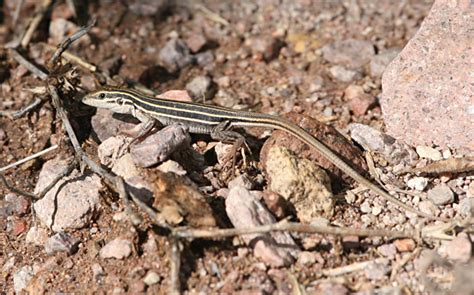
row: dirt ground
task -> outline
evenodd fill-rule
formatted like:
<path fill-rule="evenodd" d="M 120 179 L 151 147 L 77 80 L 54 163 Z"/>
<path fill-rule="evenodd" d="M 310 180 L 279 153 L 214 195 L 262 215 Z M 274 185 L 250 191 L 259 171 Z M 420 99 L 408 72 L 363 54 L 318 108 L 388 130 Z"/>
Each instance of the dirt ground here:
<path fill-rule="evenodd" d="M 93 17 L 98 21 L 88 34 L 75 43 L 69 51 L 98 68 L 119 84 L 139 83 L 157 93 L 184 89 L 195 76 L 207 76 L 213 80 L 214 93 L 206 103 L 229 106 L 266 113 L 281 114 L 291 111 L 310 116 L 334 127 L 347 136 L 348 123 L 359 122 L 383 130 L 381 111 L 376 101 L 362 114 L 355 114 L 343 91 L 350 85 L 361 85 L 373 99 L 381 94 L 380 77 L 370 77 L 368 65 L 364 66 L 357 81 L 342 82 L 329 74 L 330 64 L 322 58 L 321 48 L 336 41 L 352 38 L 371 42 L 377 52 L 392 48 L 402 48 L 414 34 L 431 6 L 430 1 L 275 1 L 205 1 L 201 3 L 178 1 L 169 6 L 157 4 L 167 1 L 102 1 L 82 3 L 75 17 L 66 1 L 56 1 L 46 13 L 26 49 L 18 51 L 43 70 L 53 51 L 46 44 L 54 46 Z M 430 266 L 423 275 L 421 261 L 440 245 L 437 241 L 419 243 L 409 239 L 400 242 L 380 237 L 365 238 L 324 235 L 295 234 L 294 238 L 306 253 L 288 267 L 272 267 L 253 256 L 252 250 L 237 238 L 199 239 L 185 242 L 181 257 L 180 286 L 184 293 L 297 294 L 343 294 L 355 292 L 361 294 L 428 294 L 439 288 L 443 292 L 461 290 L 464 281 L 456 273 L 464 273 L 462 264 L 450 263 Z M 9 209 L 6 186 L 0 186 L 0 264 L 3 268 L 0 280 L 0 294 L 14 293 L 13 277 L 22 266 L 29 265 L 38 270 L 29 284 L 29 291 L 41 293 L 168 293 L 170 282 L 170 241 L 142 212 L 145 222 L 136 226 L 116 218 L 117 213 L 123 211 L 124 205 L 110 189 L 103 189 L 100 213 L 87 227 L 68 233 L 80 241 L 78 251 L 70 255 L 62 251 L 48 256 L 42 247 L 25 243 L 26 232 L 39 223 L 31 209 L 31 201 L 22 198 L 23 209 Z M 43 163 L 59 155 L 72 156 L 73 151 L 49 97 L 42 88 L 45 84 L 14 59 L 8 49 L 0 49 L 1 112 L 0 125 L 0 168 L 55 144 L 60 144 L 55 151 L 4 172 L 5 178 L 18 189 L 33 192 Z M 39 1 L 25 0 L 15 24 L 14 13 L 18 1 L 4 0 L 0 17 L 0 43 L 4 45 L 18 37 L 40 5 Z M 66 95 L 64 104 L 83 147 L 96 160 L 96 144 L 91 136 L 90 110 Z M 359 200 L 351 204 L 339 201 L 329 224 L 358 228 L 364 224 Z M 173 38 L 184 40 L 194 60 L 175 69 L 160 58 L 160 50 Z M 119 236 L 133 242 L 133 253 L 126 259 L 103 259 L 97 254 L 105 244 Z M 86 91 L 94 90 L 103 77 L 77 65 L 78 84 Z M 41 99 L 40 105 L 22 118 L 13 119 L 6 113 L 21 109 L 37 98 Z M 385 262 L 331 275 L 327 271 L 378 259 Z M 404 216 L 399 224 L 389 228 L 401 230 L 414 228 Z M 158 275 L 157 282 L 147 285 L 142 280 L 151 271 Z M 375 218 L 369 228 L 386 228 L 382 218 Z M 253 177 L 262 176 L 261 165 L 256 164 L 252 171 Z M 208 194 L 214 198 L 225 183 Z M 193 137 L 194 142 L 208 141 L 206 137 Z M 57 27 L 52 25 L 56 20 L 68 20 L 67 24 L 57 22 Z M 213 185 L 212 181 L 203 181 L 199 186 Z M 224 220 L 224 227 L 233 227 L 228 220 Z M 396 246 L 393 255 L 384 253 Z M 152 168 L 143 174 L 154 174 Z M 223 203 L 217 200 L 217 209 Z"/>

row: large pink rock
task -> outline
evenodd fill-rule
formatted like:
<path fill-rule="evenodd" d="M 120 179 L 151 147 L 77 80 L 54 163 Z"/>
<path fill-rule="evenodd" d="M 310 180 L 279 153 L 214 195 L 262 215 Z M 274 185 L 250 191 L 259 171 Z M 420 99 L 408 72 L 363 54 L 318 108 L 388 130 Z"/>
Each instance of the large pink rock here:
<path fill-rule="evenodd" d="M 385 121 L 389 134 L 414 145 L 434 144 L 442 146 L 474 150 L 474 11 L 474 4 L 468 0 L 437 0 L 415 36 L 411 39 L 403 50 L 387 68 L 382 77 L 383 95 L 380 101 Z"/>

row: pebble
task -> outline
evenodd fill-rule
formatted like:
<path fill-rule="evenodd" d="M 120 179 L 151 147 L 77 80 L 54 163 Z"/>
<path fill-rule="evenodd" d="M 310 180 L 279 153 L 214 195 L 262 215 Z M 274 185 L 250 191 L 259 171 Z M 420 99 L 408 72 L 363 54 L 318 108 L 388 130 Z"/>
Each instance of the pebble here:
<path fill-rule="evenodd" d="M 245 228 L 258 226 L 275 223 L 276 221 L 272 214 L 268 211 L 252 193 L 244 187 L 240 186 L 234 186 L 229 192 L 229 194 L 225 201 L 226 212 L 230 220 L 235 228 Z M 288 233 L 284 232 L 272 232 L 264 235 L 258 234 L 254 234 L 242 236 L 242 239 L 248 244 L 253 245 L 254 251 L 254 255 L 266 263 L 275 267 L 288 266 L 295 260 L 289 250 L 292 247 L 297 247 L 294 241 Z M 292 245 L 288 247 L 281 247 L 277 245 Z"/>
<path fill-rule="evenodd" d="M 420 211 L 430 215 L 434 215 L 436 211 L 436 206 L 431 200 L 427 200 L 425 201 L 421 201 L 418 206 Z"/>
<path fill-rule="evenodd" d="M 159 54 L 159 58 L 163 64 L 169 72 L 176 72 L 180 70 L 184 67 L 192 63 L 194 58 L 192 56 L 189 49 L 184 41 L 180 39 L 172 39 L 166 43 L 164 47 L 160 50 Z"/>
<path fill-rule="evenodd" d="M 317 256 L 319 255 L 321 255 L 316 252 L 306 251 L 301 251 L 298 255 L 297 263 L 302 266 L 310 266 L 316 263 L 317 261 Z"/>
<path fill-rule="evenodd" d="M 135 164 L 139 167 L 150 167 L 160 163 L 166 160 L 175 152 L 189 146 L 191 139 L 187 127 L 181 124 L 173 124 L 163 128 L 159 131 L 148 136 L 143 141 L 130 145 L 130 153 Z"/>
<path fill-rule="evenodd" d="M 214 86 L 211 78 L 207 76 L 195 76 L 191 81 L 186 84 L 186 89 L 191 97 L 197 100 L 203 100 L 212 99 L 216 92 L 216 88 Z"/>
<path fill-rule="evenodd" d="M 394 258 L 397 253 L 397 249 L 395 245 L 392 243 L 390 244 L 386 244 L 382 245 L 379 247 L 377 249 L 380 254 L 388 258 Z"/>
<path fill-rule="evenodd" d="M 156 284 L 160 282 L 161 278 L 157 273 L 153 271 L 149 271 L 144 278 L 143 281 L 147 286 L 150 286 Z"/>
<path fill-rule="evenodd" d="M 81 241 L 67 233 L 60 232 L 47 239 L 44 245 L 44 247 L 46 254 L 51 255 L 55 254 L 57 252 L 65 252 L 70 255 L 75 253 L 78 249 L 78 245 Z"/>
<path fill-rule="evenodd" d="M 446 257 L 451 260 L 463 263 L 467 263 L 472 257 L 473 244 L 470 239 L 467 233 L 460 233 L 451 241 L 443 241 L 441 245 L 438 250 L 440 254 Z"/>
<path fill-rule="evenodd" d="M 380 280 L 384 278 L 390 271 L 391 269 L 387 264 L 383 263 L 371 263 L 365 268 L 364 272 L 366 277 L 370 280 Z"/>
<path fill-rule="evenodd" d="M 205 69 L 212 68 L 215 59 L 214 55 L 212 51 L 208 50 L 209 51 L 202 52 L 195 55 L 195 57 L 197 64 L 201 67 Z"/>
<path fill-rule="evenodd" d="M 383 155 L 386 160 L 393 164 L 401 164 L 410 165 L 414 163 L 418 158 L 417 154 L 409 146 L 382 132 L 370 126 L 358 123 L 351 123 L 348 127 L 350 131 L 351 138 L 363 147 L 367 151 L 375 151 Z"/>
<path fill-rule="evenodd" d="M 112 258 L 119 259 L 123 259 L 129 257 L 132 252 L 132 245 L 128 240 L 120 239 L 114 239 L 106 244 L 102 249 L 101 247 L 99 254 L 101 258 L 106 259 Z"/>
<path fill-rule="evenodd" d="M 350 106 L 353 113 L 357 116 L 361 116 L 365 114 L 372 107 L 377 103 L 376 98 L 372 95 L 365 93 L 363 86 L 354 85 L 350 85 L 344 90 L 344 95 L 349 101 Z"/>
<path fill-rule="evenodd" d="M 193 53 L 195 53 L 199 51 L 206 45 L 207 41 L 206 37 L 202 34 L 198 33 L 192 33 L 185 41 L 187 45 Z"/>
<path fill-rule="evenodd" d="M 317 285 L 314 291 L 314 293 L 309 292 L 307 293 L 316 294 L 326 294 L 339 295 L 343 295 L 350 294 L 350 291 L 342 283 L 330 282 L 324 282 Z"/>
<path fill-rule="evenodd" d="M 46 241 L 48 238 L 48 234 L 47 230 L 41 227 L 36 226 L 32 226 L 34 227 L 31 227 L 26 235 L 26 241 L 28 244 L 32 244 L 38 246 L 43 246 Z"/>
<path fill-rule="evenodd" d="M 414 189 L 421 192 L 422 191 L 425 189 L 428 184 L 428 178 L 422 177 L 414 177 L 410 179 L 406 182 L 406 183 L 409 188 Z"/>
<path fill-rule="evenodd" d="M 452 157 L 452 154 L 450 150 L 448 149 L 444 149 L 442 153 L 443 159 L 448 159 Z"/>
<path fill-rule="evenodd" d="M 13 214 L 20 216 L 22 216 L 28 213 L 29 211 L 30 205 L 30 201 L 24 197 L 22 196 L 16 196 L 18 195 L 11 193 L 9 193 L 5 195 L 4 199 L 6 202 L 5 206 L 6 208 L 7 213 L 9 216 Z"/>
<path fill-rule="evenodd" d="M 144 293 L 146 289 L 146 285 L 143 281 L 139 280 L 132 283 L 129 290 L 128 291 L 132 294 L 140 294 Z"/>
<path fill-rule="evenodd" d="M 112 172 L 122 177 L 127 180 L 134 177 L 138 177 L 140 174 L 137 167 L 136 166 L 130 153 L 127 153 L 113 162 L 112 165 Z"/>
<path fill-rule="evenodd" d="M 56 18 L 50 22 L 49 31 L 50 40 L 48 42 L 55 45 L 59 44 L 67 36 L 69 36 L 77 31 L 80 28 L 76 24 L 72 22 L 62 18 Z M 75 43 L 72 45 L 77 46 L 77 44 L 87 45 L 91 43 L 91 39 L 87 34 L 81 38 Z"/>
<path fill-rule="evenodd" d="M 347 66 L 352 69 L 356 69 L 361 67 L 370 62 L 370 61 L 375 54 L 374 46 L 368 41 L 351 39 L 345 39 L 347 40 L 338 41 L 332 44 L 327 45 L 322 48 L 323 58 L 328 61 L 335 64 L 339 64 Z"/>
<path fill-rule="evenodd" d="M 151 16 L 159 14 L 165 11 L 171 2 L 172 1 L 166 0 L 142 0 L 138 1 L 134 1 L 130 3 L 128 3 L 128 7 L 132 13 L 133 13 L 140 16 Z"/>
<path fill-rule="evenodd" d="M 253 38 L 245 40 L 245 45 L 249 46 L 252 52 L 257 59 L 262 59 L 268 62 L 278 57 L 280 50 L 284 43 L 277 38 L 264 36 L 260 36 Z"/>
<path fill-rule="evenodd" d="M 436 186 L 428 191 L 428 199 L 429 199 L 435 203 L 433 204 L 440 205 L 446 205 L 452 203 L 454 200 L 454 194 L 453 192 L 448 185 L 444 184 L 441 184 Z"/>
<path fill-rule="evenodd" d="M 346 69 L 345 67 L 338 65 L 336 65 L 329 68 L 329 71 L 332 76 L 338 80 L 342 82 L 351 82 L 355 80 L 357 80 L 361 78 L 361 74 L 358 72 L 354 70 Z"/>
<path fill-rule="evenodd" d="M 372 215 L 377 216 L 382 212 L 382 207 L 381 207 L 377 205 L 375 205 L 372 209 L 371 211 Z"/>
<path fill-rule="evenodd" d="M 360 208 L 361 212 L 366 213 L 371 213 L 372 211 L 372 209 L 368 201 L 364 201 L 361 205 Z"/>
<path fill-rule="evenodd" d="M 372 58 L 370 62 L 370 75 L 375 78 L 380 78 L 385 70 L 385 69 L 390 62 L 400 53 L 401 49 L 397 48 L 390 48 L 392 49 L 385 50 L 374 56 Z"/>
<path fill-rule="evenodd" d="M 92 271 L 93 277 L 96 282 L 99 281 L 104 274 L 104 270 L 102 266 L 98 263 L 95 263 L 91 265 L 91 269 Z"/>
<path fill-rule="evenodd" d="M 39 220 L 47 227 L 56 232 L 60 232 L 69 229 L 77 229 L 82 228 L 90 223 L 95 216 L 100 207 L 100 191 L 103 185 L 99 176 L 95 174 L 87 175 L 83 175 L 75 169 L 69 176 L 65 177 L 56 184 L 42 199 L 37 201 L 34 205 L 34 211 Z M 55 178 L 67 168 L 67 161 L 56 158 L 45 163 L 40 173 L 39 178 L 34 191 L 37 193 L 41 191 Z"/>
<path fill-rule="evenodd" d="M 29 281 L 33 278 L 34 274 L 33 268 L 31 266 L 27 265 L 22 267 L 19 270 L 13 274 L 13 286 L 16 294 L 17 293 L 18 294 L 28 286 Z"/>
<path fill-rule="evenodd" d="M 398 239 L 400 240 L 395 240 L 394 243 L 393 243 L 398 251 L 399 252 L 411 252 L 414 250 L 416 245 L 414 240 L 410 239 Z"/>
<path fill-rule="evenodd" d="M 218 78 L 217 78 L 214 80 L 219 87 L 221 87 L 226 88 L 230 86 L 230 77 L 228 76 L 223 76 Z"/>
<path fill-rule="evenodd" d="M 14 236 L 18 236 L 26 231 L 28 227 L 28 225 L 27 221 L 23 219 L 18 219 L 20 220 L 14 220 L 12 224 L 12 233 Z"/>
<path fill-rule="evenodd" d="M 419 158 L 425 158 L 430 159 L 433 161 L 438 161 L 442 159 L 443 158 L 441 152 L 436 149 L 433 148 L 428 146 L 417 146 L 416 149 L 417 154 L 421 157 Z"/>
<path fill-rule="evenodd" d="M 325 171 L 311 161 L 299 158 L 286 148 L 275 146 L 269 149 L 269 152 L 267 156 L 265 169 L 271 181 L 269 186 L 270 190 L 279 194 L 294 206 L 297 216 L 302 223 L 309 223 L 316 217 L 321 217 L 331 218 L 334 211 L 334 202 L 331 189 L 330 180 Z"/>
<path fill-rule="evenodd" d="M 187 172 L 178 162 L 171 160 L 167 160 L 158 166 L 157 169 L 163 172 L 168 173 L 173 173 L 179 175 L 185 175 L 188 173 Z"/>
<path fill-rule="evenodd" d="M 466 217 L 474 217 L 474 197 L 466 197 L 459 202 L 459 207 L 458 212 L 462 215 Z"/>

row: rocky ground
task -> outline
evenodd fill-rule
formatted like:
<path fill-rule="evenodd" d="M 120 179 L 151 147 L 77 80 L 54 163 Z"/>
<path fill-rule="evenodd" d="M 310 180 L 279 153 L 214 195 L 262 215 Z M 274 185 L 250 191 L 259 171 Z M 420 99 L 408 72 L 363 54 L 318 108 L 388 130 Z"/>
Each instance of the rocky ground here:
<path fill-rule="evenodd" d="M 98 292 L 103 293 L 230 293 L 424 294 L 439 292 L 471 294 L 474 263 L 472 256 L 472 217 L 474 213 L 474 183 L 472 175 L 472 132 L 469 128 L 473 89 L 458 86 L 468 79 L 470 49 L 449 55 L 442 52 L 468 47 L 470 9 L 466 0 L 453 7 L 441 0 L 420 29 L 433 3 L 426 1 L 211 1 L 99 1 L 71 6 L 72 1 L 42 1 L 25 0 L 17 11 L 19 1 L 5 0 L 0 15 L 0 77 L 2 98 L 0 102 L 0 168 L 51 147 L 44 155 L 0 171 L 13 188 L 35 194 L 37 201 L 0 185 L 0 293 Z M 79 103 L 80 97 L 104 84 L 137 88 L 162 97 L 284 116 L 324 142 L 360 173 L 380 182 L 402 202 L 426 214 L 445 219 L 441 221 L 422 219 L 358 185 L 314 150 L 281 131 L 269 132 L 260 128 L 245 129 L 249 150 L 237 155 L 236 170 L 232 170 L 232 145 L 216 142 L 207 136 L 190 134 L 181 125 L 171 125 L 130 146 L 131 138 L 122 133 L 136 125 L 134 118 L 113 115 L 108 110 L 96 110 Z M 130 193 L 138 198 L 127 203 L 110 183 L 86 167 L 74 165 L 74 151 L 60 115 L 52 104 L 47 85 L 56 86 L 82 148 L 91 159 L 124 179 Z M 94 17 L 96 24 L 63 55 L 63 64 L 73 64 L 73 70 L 50 72 L 49 78 L 31 72 L 19 54 L 45 73 L 56 45 Z M 294 230 L 224 236 L 217 229 L 246 228 L 271 224 L 288 218 Z M 177 239 L 171 234 L 179 227 L 207 229 L 208 237 L 196 236 Z M 443 30 L 431 35 L 432 28 L 448 28 L 451 18 L 458 29 L 457 42 L 443 42 Z M 37 14 L 38 25 L 29 36 L 24 34 Z M 442 20 L 443 5 L 449 5 L 448 20 Z M 440 102 L 428 101 L 440 93 L 447 93 Z M 31 111 L 16 112 L 37 101 Z"/>

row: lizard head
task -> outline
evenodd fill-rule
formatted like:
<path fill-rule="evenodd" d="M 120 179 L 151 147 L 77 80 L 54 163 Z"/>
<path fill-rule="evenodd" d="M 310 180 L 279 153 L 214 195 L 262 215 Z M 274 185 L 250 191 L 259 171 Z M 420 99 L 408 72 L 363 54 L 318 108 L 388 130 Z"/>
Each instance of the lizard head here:
<path fill-rule="evenodd" d="M 98 108 L 102 108 L 109 109 L 117 113 L 130 113 L 133 108 L 133 104 L 128 98 L 128 96 L 121 93 L 120 90 L 108 89 L 102 89 L 90 93 L 86 95 L 82 98 L 82 103 Z"/>

